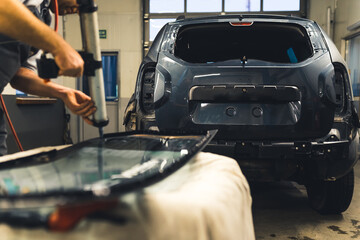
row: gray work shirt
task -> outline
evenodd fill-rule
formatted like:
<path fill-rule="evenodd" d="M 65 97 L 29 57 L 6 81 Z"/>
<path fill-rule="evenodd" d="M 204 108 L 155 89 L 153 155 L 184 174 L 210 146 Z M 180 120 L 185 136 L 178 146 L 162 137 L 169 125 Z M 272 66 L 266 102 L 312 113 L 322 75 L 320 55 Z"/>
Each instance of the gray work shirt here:
<path fill-rule="evenodd" d="M 41 9 L 41 4 L 45 4 L 48 8 L 49 7 L 51 0 L 17 0 L 22 3 L 26 6 L 28 7 L 33 6 L 35 6 L 38 10 L 40 13 Z"/>
<path fill-rule="evenodd" d="M 34 70 L 36 69 L 34 57 L 31 58 L 32 55 L 30 50 L 30 46 L 21 42 L 15 40 L 0 33 L 0 94 L 4 88 L 11 80 L 19 69 L 21 67 L 25 67 Z M 18 0 L 25 4 L 34 14 L 36 16 L 42 20 L 42 15 L 44 10 L 46 11 L 50 3 L 50 0 Z"/>
<path fill-rule="evenodd" d="M 30 46 L 21 42 L 15 40 L 0 33 L 0 94 L 4 88 L 11 80 L 19 69 L 21 67 L 34 68 L 33 64 L 30 64 L 29 59 L 31 57 L 30 50 Z M 42 20 L 43 13 L 47 14 L 47 17 L 49 17 L 47 9 L 49 5 L 50 0 L 18 0 L 25 4 L 36 16 Z M 7 133 L 5 125 L 4 115 L 2 110 L 0 107 L 0 156 L 5 155 L 7 152 L 6 139 Z M 41 4 L 44 2 L 46 4 Z"/>
<path fill-rule="evenodd" d="M 20 2 L 26 5 L 27 6 L 35 6 L 39 7 L 42 3 L 44 0 L 17 0 Z"/>

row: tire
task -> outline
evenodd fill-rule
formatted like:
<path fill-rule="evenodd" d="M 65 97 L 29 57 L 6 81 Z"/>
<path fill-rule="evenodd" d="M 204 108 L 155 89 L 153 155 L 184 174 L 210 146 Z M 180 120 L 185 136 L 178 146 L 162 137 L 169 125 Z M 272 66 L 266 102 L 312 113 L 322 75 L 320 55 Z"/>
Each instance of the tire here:
<path fill-rule="evenodd" d="M 332 182 L 330 181 L 324 181 L 318 180 L 310 182 L 306 187 L 309 201 L 312 208 L 322 214 L 339 214 L 345 211 L 349 206 L 351 202 L 353 194 L 354 186 L 354 171 L 353 168 L 350 172 L 343 177 Z"/>

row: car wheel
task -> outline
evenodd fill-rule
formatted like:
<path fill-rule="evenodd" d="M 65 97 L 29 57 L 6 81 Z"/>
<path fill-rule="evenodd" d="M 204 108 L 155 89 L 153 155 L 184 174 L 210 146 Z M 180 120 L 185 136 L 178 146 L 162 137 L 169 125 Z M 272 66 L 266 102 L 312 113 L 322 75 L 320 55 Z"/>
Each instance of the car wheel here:
<path fill-rule="evenodd" d="M 312 181 L 306 186 L 308 197 L 311 207 L 320 213 L 325 214 L 338 214 L 344 212 L 349 206 L 351 202 L 353 194 L 354 186 L 354 171 L 353 168 L 350 172 L 343 177 L 334 181 L 328 181 L 316 180 Z"/>

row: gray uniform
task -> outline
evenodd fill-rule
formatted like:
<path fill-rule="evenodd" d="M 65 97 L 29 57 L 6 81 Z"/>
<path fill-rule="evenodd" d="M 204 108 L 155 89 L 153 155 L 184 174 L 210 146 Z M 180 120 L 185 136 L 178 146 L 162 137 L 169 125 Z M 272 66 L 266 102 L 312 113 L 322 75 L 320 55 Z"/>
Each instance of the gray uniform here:
<path fill-rule="evenodd" d="M 0 33 L 0 94 L 4 88 L 10 81 L 14 76 L 20 67 L 26 67 L 32 69 L 35 67 L 28 63 L 28 59 L 38 51 L 32 48 L 28 45 L 21 42 L 15 40 Z M 48 10 L 50 0 L 18 0 L 25 4 L 33 14 L 43 21 L 49 24 L 51 19 Z M 5 124 L 4 115 L 2 109 L 0 109 L 0 156 L 7 154 L 6 138 L 7 134 Z"/>

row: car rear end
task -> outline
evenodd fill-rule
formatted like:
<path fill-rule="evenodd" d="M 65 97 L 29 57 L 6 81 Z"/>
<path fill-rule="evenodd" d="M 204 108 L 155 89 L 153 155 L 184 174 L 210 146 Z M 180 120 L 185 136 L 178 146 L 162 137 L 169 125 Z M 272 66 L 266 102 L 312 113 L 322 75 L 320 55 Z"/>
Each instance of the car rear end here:
<path fill-rule="evenodd" d="M 191 21 L 190 25 L 185 21 L 170 25 L 167 34 L 171 35 L 162 45 L 155 71 L 154 98 L 156 122 L 159 129 L 185 129 L 189 130 L 210 129 L 220 129 L 215 139 L 222 140 L 300 140 L 307 140 L 325 136 L 330 130 L 333 123 L 336 105 L 335 89 L 333 84 L 334 70 L 329 52 L 319 33 L 311 22 L 298 19 L 294 20 L 257 18 L 222 18 L 211 21 Z"/>
<path fill-rule="evenodd" d="M 339 59 L 339 53 L 332 48 L 326 36 L 315 22 L 306 19 L 278 16 L 242 15 L 244 16 L 223 16 L 194 19 L 184 19 L 166 25 L 159 33 L 140 68 L 135 95 L 137 101 L 131 109 L 136 109 L 136 117 L 131 120 L 136 129 L 187 131 L 193 132 L 211 129 L 219 130 L 208 150 L 235 157 L 251 178 L 261 179 L 268 177 L 267 173 L 280 179 L 294 178 L 305 159 L 310 159 L 316 166 L 316 175 L 323 179 L 335 179 L 346 174 L 356 161 L 357 145 L 357 116 L 354 112 L 351 89 L 345 63 Z M 320 159 L 326 159 L 326 168 L 318 167 Z M 328 158 L 339 159 L 329 163 Z"/>
<path fill-rule="evenodd" d="M 139 70 L 135 92 L 125 112 L 124 122 L 127 130 L 151 130 L 195 132 L 212 129 L 218 129 L 218 133 L 205 150 L 233 157 L 237 160 L 248 180 L 267 180 L 282 179 L 293 180 L 306 186 L 311 206 L 320 213 L 340 213 L 346 210 L 351 202 L 354 185 L 354 173 L 353 168 L 358 158 L 359 128 L 359 119 L 355 108 L 346 64 L 335 46 L 323 31 L 315 22 L 299 18 L 280 16 L 255 15 L 230 16 L 227 15 L 194 19 L 182 19 L 164 26 L 155 39 Z"/>

